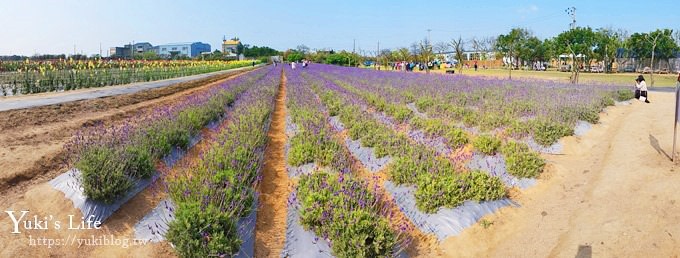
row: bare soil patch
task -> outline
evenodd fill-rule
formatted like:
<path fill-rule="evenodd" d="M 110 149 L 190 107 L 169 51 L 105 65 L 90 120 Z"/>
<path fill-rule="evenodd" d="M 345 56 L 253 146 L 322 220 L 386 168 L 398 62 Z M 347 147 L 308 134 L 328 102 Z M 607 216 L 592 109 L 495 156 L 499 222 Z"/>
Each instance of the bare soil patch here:
<path fill-rule="evenodd" d="M 269 139 L 264 158 L 264 165 L 262 173 L 263 178 L 259 185 L 260 193 L 258 207 L 258 212 L 255 236 L 255 257 L 279 257 L 284 245 L 287 221 L 287 201 L 290 191 L 290 186 L 286 169 L 285 146 L 287 139 L 285 132 L 286 114 L 286 78 L 282 72 L 281 78 L 281 82 L 276 102 L 276 106 L 272 116 L 271 125 L 268 134 Z"/>

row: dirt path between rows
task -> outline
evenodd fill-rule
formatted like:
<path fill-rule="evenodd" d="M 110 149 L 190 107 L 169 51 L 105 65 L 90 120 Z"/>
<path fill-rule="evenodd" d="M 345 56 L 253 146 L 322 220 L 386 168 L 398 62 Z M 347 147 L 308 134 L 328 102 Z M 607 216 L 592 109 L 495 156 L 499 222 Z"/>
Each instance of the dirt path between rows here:
<path fill-rule="evenodd" d="M 38 184 L 51 179 L 63 170 L 62 163 L 64 154 L 63 146 L 77 130 L 85 126 L 89 126 L 97 122 L 112 124 L 134 116 L 144 110 L 150 109 L 173 102 L 179 98 L 196 92 L 206 90 L 227 80 L 247 72 L 236 72 L 161 88 L 143 91 L 137 93 L 104 98 L 73 102 L 36 108 L 0 112 L 0 164 L 4 164 L 0 170 L 0 193 L 3 197 L 0 201 L 0 207 L 12 202 L 15 198 L 28 190 L 31 185 Z"/>
<path fill-rule="evenodd" d="M 565 155 L 546 156 L 550 166 L 536 186 L 528 189 L 515 198 L 522 207 L 505 209 L 484 218 L 493 224 L 486 228 L 478 224 L 466 230 L 459 236 L 446 239 L 441 245 L 440 257 L 657 257 L 677 257 L 680 253 L 680 192 L 676 190 L 680 184 L 680 169 L 669 160 L 673 137 L 674 97 L 672 93 L 653 93 L 650 105 L 634 101 L 632 105 L 610 108 L 597 125 L 583 137 L 569 137 L 564 139 Z"/>
<path fill-rule="evenodd" d="M 255 237 L 255 257 L 280 257 L 285 240 L 287 221 L 287 201 L 290 191 L 288 176 L 286 169 L 285 146 L 287 139 L 285 132 L 286 120 L 286 78 L 284 73 L 282 72 L 280 85 L 275 108 L 272 117 L 270 129 L 268 133 L 269 140 L 266 149 L 262 174 L 263 177 L 259 187 L 260 191 Z"/>

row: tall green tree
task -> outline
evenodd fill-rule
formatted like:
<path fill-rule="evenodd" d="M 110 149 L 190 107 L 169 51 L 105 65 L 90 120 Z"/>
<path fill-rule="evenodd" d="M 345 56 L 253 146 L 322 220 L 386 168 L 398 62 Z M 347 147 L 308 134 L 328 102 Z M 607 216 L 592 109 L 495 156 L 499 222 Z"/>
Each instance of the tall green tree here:
<path fill-rule="evenodd" d="M 409 49 L 402 47 L 392 52 L 393 57 L 395 57 L 397 62 L 404 61 L 408 61 L 411 59 L 411 55 L 410 54 Z"/>
<path fill-rule="evenodd" d="M 653 78 L 655 67 L 655 58 L 666 60 L 674 56 L 674 52 L 678 51 L 678 44 L 673 40 L 672 35 L 673 31 L 669 29 L 664 29 L 662 30 L 658 29 L 649 33 L 633 33 L 628 40 L 627 44 L 635 56 L 639 58 L 650 58 L 650 63 L 649 67 L 651 68 L 650 81 L 652 87 L 654 84 L 654 78 Z"/>
<path fill-rule="evenodd" d="M 599 60 L 603 61 L 605 65 L 605 72 L 611 72 L 612 65 L 615 60 L 616 54 L 617 49 L 623 47 L 623 42 L 621 41 L 622 35 L 619 35 L 620 32 L 610 28 L 600 28 L 595 31 L 595 48 L 593 51 L 593 58 Z"/>
<path fill-rule="evenodd" d="M 507 34 L 503 34 L 499 35 L 496 41 L 495 49 L 504 56 L 510 58 L 509 75 L 510 80 L 511 78 L 512 70 L 514 66 L 519 66 L 520 55 L 526 51 L 525 44 L 531 33 L 527 29 L 519 28 L 514 28 Z"/>
<path fill-rule="evenodd" d="M 556 48 L 559 53 L 566 53 L 572 55 L 572 69 L 571 82 L 575 84 L 578 83 L 580 68 L 584 66 L 584 64 L 589 64 L 589 61 L 593 54 L 593 50 L 595 47 L 595 32 L 589 27 L 579 27 L 561 33 L 555 38 Z"/>

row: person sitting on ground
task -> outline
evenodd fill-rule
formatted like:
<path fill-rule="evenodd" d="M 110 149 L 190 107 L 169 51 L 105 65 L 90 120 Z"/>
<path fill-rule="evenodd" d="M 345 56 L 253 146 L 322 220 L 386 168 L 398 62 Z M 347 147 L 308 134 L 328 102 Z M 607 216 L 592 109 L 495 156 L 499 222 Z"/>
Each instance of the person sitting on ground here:
<path fill-rule="evenodd" d="M 646 83 L 644 78 L 643 75 L 639 75 L 637 79 L 636 80 L 636 92 L 635 97 L 639 99 L 643 97 L 645 98 L 645 103 L 651 103 L 648 99 L 648 91 Z"/>

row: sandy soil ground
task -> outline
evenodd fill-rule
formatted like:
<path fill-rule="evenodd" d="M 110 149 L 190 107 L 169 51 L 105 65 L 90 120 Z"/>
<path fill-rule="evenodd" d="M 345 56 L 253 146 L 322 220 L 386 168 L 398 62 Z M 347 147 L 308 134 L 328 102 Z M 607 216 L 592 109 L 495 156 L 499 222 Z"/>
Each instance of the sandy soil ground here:
<path fill-rule="evenodd" d="M 602 122 L 581 138 L 571 137 L 565 138 L 565 155 L 548 156 L 549 168 L 537 186 L 522 192 L 516 199 L 522 207 L 518 208 L 506 208 L 485 218 L 491 225 L 486 228 L 479 223 L 456 237 L 452 237 L 441 243 L 440 257 L 659 257 L 677 257 L 680 253 L 680 201 L 680 193 L 676 190 L 680 182 L 680 170 L 668 159 L 672 149 L 674 105 L 673 93 L 656 93 L 651 96 L 651 105 L 636 101 L 630 106 L 610 108 L 602 117 Z"/>
<path fill-rule="evenodd" d="M 260 192 L 255 237 L 255 257 L 279 257 L 284 246 L 287 220 L 287 202 L 291 187 L 289 184 L 288 175 L 286 170 L 285 145 L 287 138 L 285 132 L 287 107 L 286 109 L 286 78 L 282 72 L 279 90 L 268 136 L 269 140 L 264 157 L 264 165 L 262 173 L 263 177 L 259 187 Z"/>

